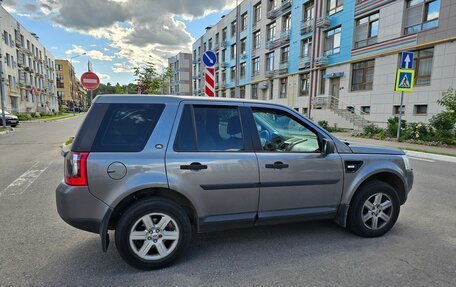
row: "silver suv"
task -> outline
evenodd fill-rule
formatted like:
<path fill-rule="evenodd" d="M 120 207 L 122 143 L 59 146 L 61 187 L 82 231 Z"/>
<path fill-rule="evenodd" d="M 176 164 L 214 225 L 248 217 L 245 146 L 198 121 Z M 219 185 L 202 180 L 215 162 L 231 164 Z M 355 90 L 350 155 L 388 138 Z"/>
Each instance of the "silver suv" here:
<path fill-rule="evenodd" d="M 358 235 L 366 237 L 380 236 L 390 230 L 397 220 L 401 205 L 405 203 L 413 182 L 413 173 L 408 160 L 403 151 L 346 144 L 290 108 L 256 101 L 183 97 L 151 96 L 99 96 L 95 101 L 77 135 L 70 151 L 65 156 L 65 179 L 56 189 L 57 208 L 62 219 L 74 227 L 99 234 L 103 251 L 107 250 L 109 242 L 108 230 L 115 230 L 115 242 L 120 255 L 132 266 L 142 269 L 154 269 L 166 266 L 178 257 L 190 241 L 193 232 L 204 232 L 269 224 L 318 219 L 331 219 Z"/>

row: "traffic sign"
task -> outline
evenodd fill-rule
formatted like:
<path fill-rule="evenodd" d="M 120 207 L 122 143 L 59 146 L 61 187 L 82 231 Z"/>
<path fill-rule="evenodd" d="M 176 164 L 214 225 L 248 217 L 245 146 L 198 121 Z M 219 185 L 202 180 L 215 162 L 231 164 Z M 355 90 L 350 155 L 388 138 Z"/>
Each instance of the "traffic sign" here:
<path fill-rule="evenodd" d="M 217 63 L 217 56 L 213 51 L 207 50 L 209 51 L 205 51 L 202 57 L 202 60 L 206 67 L 214 67 Z"/>
<path fill-rule="evenodd" d="M 215 95 L 215 69 L 206 67 L 205 82 L 205 95 L 209 97 L 214 97 Z"/>
<path fill-rule="evenodd" d="M 414 78 L 415 72 L 414 70 L 404 69 L 398 69 L 395 90 L 398 92 L 411 92 L 413 91 L 414 83 Z"/>
<path fill-rule="evenodd" d="M 402 52 L 401 61 L 401 69 L 413 69 L 414 61 L 414 53 L 412 52 Z"/>
<path fill-rule="evenodd" d="M 84 87 L 85 88 L 90 91 L 96 90 L 99 86 L 100 84 L 100 80 L 98 76 L 94 73 L 89 71 L 90 72 L 85 72 L 81 77 L 81 82 Z"/>

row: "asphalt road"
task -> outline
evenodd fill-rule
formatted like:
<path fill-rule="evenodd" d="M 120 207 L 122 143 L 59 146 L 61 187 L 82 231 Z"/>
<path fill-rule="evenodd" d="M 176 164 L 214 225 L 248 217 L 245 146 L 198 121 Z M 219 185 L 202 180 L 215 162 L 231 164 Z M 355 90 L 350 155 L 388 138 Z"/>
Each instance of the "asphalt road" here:
<path fill-rule="evenodd" d="M 63 162 L 59 154 L 59 145 L 75 133 L 81 121 L 81 117 L 58 122 L 24 124 L 14 134 L 0 135 L 0 286 L 456 286 L 456 164 L 412 159 L 416 178 L 415 185 L 395 227 L 384 237 L 373 239 L 358 238 L 329 221 L 263 227 L 246 230 L 236 230 L 195 236 L 190 248 L 174 266 L 159 271 L 141 272 L 130 267 L 122 261 L 113 243 L 105 255 L 101 250 L 98 235 L 76 230 L 60 220 L 55 207 L 54 190 L 62 178 Z"/>

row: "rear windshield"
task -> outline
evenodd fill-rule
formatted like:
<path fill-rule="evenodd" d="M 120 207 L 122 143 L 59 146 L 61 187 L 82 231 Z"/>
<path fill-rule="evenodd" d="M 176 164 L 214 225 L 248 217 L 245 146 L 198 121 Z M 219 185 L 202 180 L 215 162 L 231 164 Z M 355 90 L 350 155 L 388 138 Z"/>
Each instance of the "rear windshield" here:
<path fill-rule="evenodd" d="M 77 136 L 73 147 L 73 151 L 110 152 L 138 152 L 143 150 L 159 119 L 164 109 L 164 104 L 110 104 L 102 109 L 98 109 L 94 106 Z M 91 142 L 90 147 L 86 144 L 82 151 L 80 146 L 78 146 L 78 142 L 83 142 L 78 137 L 85 137 L 84 142 Z M 92 117 L 91 114 L 94 111 L 103 112 L 104 116 Z M 89 130 L 97 127 L 97 133 Z M 94 119 L 87 125 L 85 123 L 91 119 Z"/>

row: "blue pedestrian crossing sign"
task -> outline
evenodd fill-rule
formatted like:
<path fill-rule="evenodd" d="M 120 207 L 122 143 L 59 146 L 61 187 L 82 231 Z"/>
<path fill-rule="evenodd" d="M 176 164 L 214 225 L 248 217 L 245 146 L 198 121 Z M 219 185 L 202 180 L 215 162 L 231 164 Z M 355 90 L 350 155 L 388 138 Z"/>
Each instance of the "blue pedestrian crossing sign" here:
<path fill-rule="evenodd" d="M 206 67 L 210 68 L 214 67 L 217 63 L 217 56 L 213 51 L 207 50 L 209 51 L 205 51 L 202 57 L 203 63 L 204 63 Z"/>
<path fill-rule="evenodd" d="M 397 73 L 396 85 L 395 90 L 398 92 L 412 92 L 414 87 L 414 80 L 415 72 L 414 70 L 404 69 L 399 69 Z"/>

